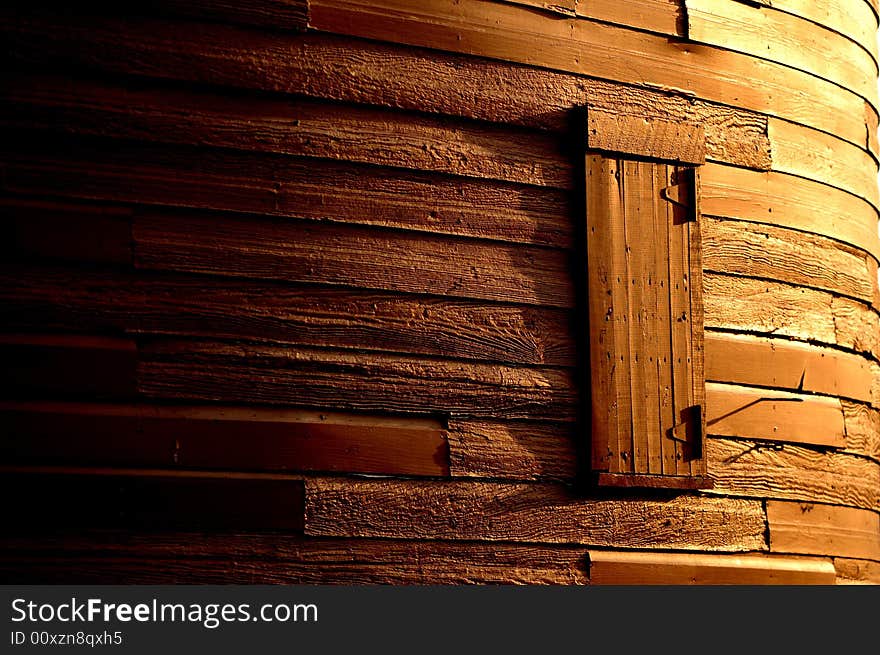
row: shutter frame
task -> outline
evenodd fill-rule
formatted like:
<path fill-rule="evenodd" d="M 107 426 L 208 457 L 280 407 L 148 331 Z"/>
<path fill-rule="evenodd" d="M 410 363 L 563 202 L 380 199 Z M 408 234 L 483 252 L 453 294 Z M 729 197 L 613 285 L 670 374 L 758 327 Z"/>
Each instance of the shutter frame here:
<path fill-rule="evenodd" d="M 691 126 L 659 125 L 659 134 L 691 135 L 676 145 L 667 138 L 657 140 L 658 125 L 650 121 L 591 119 L 589 112 L 586 163 L 587 260 L 590 352 L 591 443 L 593 479 L 600 486 L 689 489 L 711 488 L 702 447 L 706 432 L 705 384 L 703 366 L 702 272 L 699 211 L 699 164 L 704 156 L 704 134 Z M 609 129 L 637 130 L 633 135 L 600 134 L 602 124 Z M 625 143 L 628 147 L 622 152 L 610 152 L 604 145 Z M 670 157 L 684 156 L 690 166 Z"/>

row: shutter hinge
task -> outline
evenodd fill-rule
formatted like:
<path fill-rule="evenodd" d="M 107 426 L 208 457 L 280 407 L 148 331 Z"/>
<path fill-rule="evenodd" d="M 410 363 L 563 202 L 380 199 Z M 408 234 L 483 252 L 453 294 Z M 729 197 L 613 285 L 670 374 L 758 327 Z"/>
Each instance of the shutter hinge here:
<path fill-rule="evenodd" d="M 666 187 L 661 190 L 661 196 L 667 201 L 686 210 L 685 217 L 685 221 L 697 221 L 697 212 L 694 203 L 694 193 L 696 185 L 694 169 L 686 169 L 684 172 L 684 180 Z"/>
<path fill-rule="evenodd" d="M 691 447 L 689 459 L 695 459 L 702 456 L 703 428 L 702 406 L 698 405 L 694 405 L 686 408 L 681 412 L 683 421 L 669 429 L 668 433 L 670 438 L 687 444 Z"/>

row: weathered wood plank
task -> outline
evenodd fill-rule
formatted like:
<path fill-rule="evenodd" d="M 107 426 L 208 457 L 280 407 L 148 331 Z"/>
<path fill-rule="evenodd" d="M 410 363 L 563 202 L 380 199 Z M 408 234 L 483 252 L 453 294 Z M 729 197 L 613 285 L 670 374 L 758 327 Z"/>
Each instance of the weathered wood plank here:
<path fill-rule="evenodd" d="M 360 473 L 443 476 L 449 473 L 445 432 L 439 422 L 421 419 L 400 419 L 297 410 L 273 410 L 239 407 L 203 407 L 30 402 L 22 403 L 0 402 L 0 454 L 6 463 L 33 464 L 257 470 L 344 471 Z"/>
<path fill-rule="evenodd" d="M 835 321 L 835 335 L 837 343 L 875 358 L 880 358 L 880 315 L 872 309 L 868 309 L 861 303 L 842 297 L 831 297 L 831 306 Z"/>
<path fill-rule="evenodd" d="M 605 470 L 611 466 L 620 467 L 619 458 L 619 400 L 617 370 L 613 356 L 619 342 L 617 324 L 625 306 L 615 275 L 615 248 L 620 246 L 617 226 L 606 225 L 607 215 L 618 212 L 619 198 L 615 177 L 618 173 L 618 161 L 594 154 L 587 154 L 585 160 L 586 223 L 588 286 L 589 357 L 591 375 L 602 380 L 611 380 L 610 384 L 590 385 L 590 419 L 592 463 L 594 468 Z"/>
<path fill-rule="evenodd" d="M 36 469 L 32 472 L 4 472 L 0 479 L 0 484 L 4 497 L 18 499 L 13 503 L 5 503 L 2 510 L 4 532 L 14 532 L 29 528 L 43 530 L 64 527 L 75 528 L 136 526 L 144 531 L 170 527 L 181 529 L 217 529 L 221 528 L 299 530 L 303 527 L 303 487 L 301 481 L 282 477 L 198 473 L 176 474 L 161 471 L 149 474 L 125 474 L 91 471 L 78 474 L 66 474 Z"/>
<path fill-rule="evenodd" d="M 770 447 L 754 443 L 712 438 L 707 441 L 708 467 L 714 482 L 714 492 L 727 495 L 774 499 L 783 499 L 844 505 L 874 510 L 880 501 L 880 464 L 862 457 L 833 452 L 823 452 L 787 444 L 783 447 Z"/>
<path fill-rule="evenodd" d="M 770 538 L 770 550 L 777 552 L 804 554 L 829 555 L 837 557 L 876 560 L 880 560 L 880 515 L 873 511 L 844 507 L 772 500 L 766 504 Z"/>
<path fill-rule="evenodd" d="M 834 558 L 833 560 L 837 578 L 836 584 L 880 584 L 880 562 L 867 560 L 840 558 Z"/>
<path fill-rule="evenodd" d="M 859 454 L 873 459 L 880 462 L 880 411 L 862 404 L 846 401 L 842 401 L 847 440 L 847 451 Z"/>
<path fill-rule="evenodd" d="M 576 12 L 578 16 L 672 36 L 685 37 L 684 14 L 680 0 L 590 0 L 586 2 L 575 0 Z"/>
<path fill-rule="evenodd" d="M 155 399 L 294 405 L 361 411 L 389 412 L 421 415 L 437 413 L 485 418 L 547 418 L 553 420 L 572 420 L 576 414 L 578 395 L 572 372 L 560 369 L 519 367 L 346 351 L 273 347 L 158 339 L 142 345 L 138 373 L 138 390 L 144 396 Z"/>
<path fill-rule="evenodd" d="M 137 534 L 106 531 L 81 535 L 7 536 L 0 545 L 0 569 L 5 580 L 27 582 L 109 583 L 338 584 L 587 584 L 586 558 L 583 547 L 545 546 L 520 544 L 364 539 L 313 539 L 292 535 L 177 533 Z"/>
<path fill-rule="evenodd" d="M 136 386 L 137 348 L 133 340 L 124 338 L 87 336 L 31 334 L 0 334 L 0 361 L 3 375 L 0 379 L 0 389 L 7 396 L 17 397 L 31 393 L 52 394 L 72 394 L 78 396 L 102 398 L 124 398 L 133 396 Z"/>
<path fill-rule="evenodd" d="M 707 152 L 716 160 L 762 169 L 770 168 L 766 118 L 749 111 L 647 89 L 498 61 L 438 52 L 429 53 L 406 47 L 321 34 L 299 35 L 295 38 L 221 26 L 193 26 L 170 22 L 119 18 L 85 19 L 73 16 L 38 15 L 0 24 L 7 32 L 12 56 L 44 66 L 76 64 L 84 68 L 186 81 L 308 95 L 323 98 L 380 105 L 560 131 L 569 130 L 572 109 L 587 106 L 630 116 L 699 124 L 705 127 Z M 589 2 L 590 8 L 608 5 L 611 11 L 626 3 Z"/>
<path fill-rule="evenodd" d="M 704 292 L 707 328 L 744 331 L 787 336 L 802 340 L 842 346 L 875 357 L 880 350 L 880 330 L 878 326 L 878 315 L 870 306 L 845 298 L 796 286 L 764 280 L 708 274 L 704 275 Z"/>
<path fill-rule="evenodd" d="M 877 62 L 877 42 L 876 37 L 877 19 L 871 8 L 867 3 L 850 0 L 826 0 L 820 3 L 809 0 L 773 0 L 772 4 L 774 9 L 787 12 L 817 23 L 848 37 L 863 47 Z"/>
<path fill-rule="evenodd" d="M 132 274 L 114 271 L 16 265 L 0 267 L 0 320 L 6 329 L 24 332 L 43 331 L 182 335 L 425 354 L 523 364 L 575 365 L 575 348 L 570 315 L 565 311 L 422 296 L 386 294 L 334 287 L 143 272 Z"/>
<path fill-rule="evenodd" d="M 6 191 L 41 197 L 51 195 L 106 201 L 225 210 L 328 221 L 357 223 L 541 245 L 566 246 L 572 244 L 571 201 L 568 192 L 499 182 L 471 180 L 367 166 L 302 159 L 286 156 L 128 143 L 124 149 L 96 142 L 46 143 L 30 138 L 16 146 L 10 134 L 0 159 L 5 160 L 5 174 L 0 183 Z"/>
<path fill-rule="evenodd" d="M 824 183 L 849 192 L 871 203 L 875 209 L 879 207 L 877 176 L 877 163 L 873 156 L 863 149 L 830 135 L 792 123 L 771 117 L 768 121 L 768 137 L 770 141 L 773 170 L 796 175 Z"/>
<path fill-rule="evenodd" d="M 609 360 L 612 364 L 611 379 L 613 386 L 612 405 L 609 409 L 609 422 L 606 427 L 608 438 L 603 440 L 601 431 L 591 437 L 595 442 L 607 441 L 609 471 L 616 473 L 634 473 L 633 407 L 632 390 L 632 367 L 620 364 L 632 362 L 632 351 L 629 337 L 630 291 L 628 264 L 626 256 L 625 188 L 626 176 L 626 165 L 621 159 L 608 168 L 606 182 L 610 186 L 603 194 L 607 193 L 608 204 L 597 217 L 606 216 L 604 229 L 610 231 L 610 267 L 608 271 L 612 291 L 611 338 L 605 341 L 604 348 L 613 347 Z M 602 383 L 598 376 L 594 378 L 591 369 L 591 391 Z M 597 297 L 591 292 L 588 301 L 595 302 Z M 594 467 L 601 470 L 602 462 L 600 458 Z M 606 314 L 598 324 L 610 317 Z M 603 411 L 594 405 L 593 411 Z M 590 258 L 588 242 L 588 259 Z"/>
<path fill-rule="evenodd" d="M 672 324 L 673 309 L 672 302 L 675 285 L 671 275 L 670 246 L 669 229 L 676 210 L 675 206 L 662 197 L 662 193 L 657 190 L 654 200 L 654 226 L 655 234 L 667 234 L 665 239 L 661 237 L 659 247 L 654 248 L 655 256 L 654 283 L 658 287 L 656 295 L 656 312 L 661 324 L 667 326 L 668 335 L 662 335 L 673 347 L 675 330 Z M 661 425 L 674 426 L 677 422 L 675 412 L 674 380 L 675 358 L 671 350 L 664 356 L 658 356 L 658 412 Z M 662 472 L 667 475 L 678 475 L 681 449 L 679 442 L 662 435 L 661 444 Z M 654 172 L 654 184 L 655 190 L 667 188 L 671 182 L 670 177 L 671 168 L 667 166 L 657 166 Z M 684 473 L 683 465 L 680 472 Z"/>
<path fill-rule="evenodd" d="M 765 441 L 775 441 L 830 447 L 844 447 L 846 443 L 843 412 L 839 398 L 825 396 L 812 396 L 769 389 L 754 388 L 715 383 L 707 383 L 707 429 L 710 435 L 735 436 Z"/>
<path fill-rule="evenodd" d="M 711 0 L 685 0 L 688 39 L 763 58 L 802 70 L 840 85 L 857 93 L 877 107 L 876 62 L 862 47 L 832 31 L 788 13 L 749 6 L 733 2 L 715 2 Z"/>
<path fill-rule="evenodd" d="M 423 115 L 291 98 L 243 96 L 207 91 L 185 91 L 138 82 L 125 84 L 57 76 L 8 75 L 2 81 L 0 125 L 10 130 L 34 128 L 97 136 L 216 147 L 350 161 L 563 188 L 572 188 L 572 167 L 561 137 L 542 132 L 429 117 Z"/>
<path fill-rule="evenodd" d="M 587 148 L 614 153 L 621 153 L 657 159 L 675 161 L 683 163 L 701 164 L 705 162 L 705 132 L 702 126 L 694 124 L 677 123 L 596 110 L 587 110 Z"/>
<path fill-rule="evenodd" d="M 511 4 L 517 4 L 535 8 L 557 15 L 567 17 L 581 17 L 668 35 L 684 37 L 684 28 L 681 6 L 677 0 L 590 0 L 586 2 L 579 0 L 560 0 L 556 1 L 536 0 L 502 0 Z"/>
<path fill-rule="evenodd" d="M 610 222 L 622 221 L 624 238 L 623 243 L 615 246 L 621 249 L 625 265 L 621 267 L 615 267 L 612 273 L 623 278 L 628 290 L 625 323 L 626 330 L 625 335 L 629 345 L 627 358 L 615 364 L 619 367 L 629 368 L 629 395 L 631 404 L 630 427 L 618 436 L 627 435 L 633 441 L 630 453 L 633 473 L 649 473 L 648 436 L 650 418 L 657 416 L 648 409 L 653 409 L 654 404 L 648 402 L 648 392 L 651 388 L 647 379 L 645 362 L 649 356 L 648 338 L 651 328 L 648 322 L 646 308 L 653 305 L 646 296 L 647 276 L 650 271 L 646 243 L 641 237 L 646 230 L 645 217 L 655 204 L 649 199 L 646 203 L 644 191 L 645 183 L 653 179 L 653 172 L 649 163 L 623 160 L 619 163 L 620 191 L 622 198 L 622 214 L 609 216 Z M 599 384 L 601 380 L 593 379 L 591 385 Z"/>
<path fill-rule="evenodd" d="M 768 555 L 717 555 L 657 553 L 636 553 L 590 550 L 589 555 L 589 584 L 602 585 L 682 585 L 686 584 L 735 585 L 758 585 L 779 584 L 784 585 L 835 584 L 835 567 L 829 559 L 772 556 Z"/>
<path fill-rule="evenodd" d="M 566 308 L 575 306 L 572 278 L 566 253 L 552 250 L 377 230 L 373 228 L 201 213 L 179 213 L 157 210 L 142 210 L 135 215 L 132 229 L 137 269 L 171 270 L 301 282 L 316 282 L 364 288 L 521 303 Z"/>
<path fill-rule="evenodd" d="M 573 423 L 541 423 L 450 420 L 448 426 L 447 439 L 449 444 L 450 472 L 453 476 L 462 477 L 522 480 L 556 479 L 573 480 L 577 472 L 577 454 L 576 449 L 578 436 Z"/>
<path fill-rule="evenodd" d="M 866 402 L 871 400 L 870 389 L 873 376 L 870 361 L 860 356 L 844 352 L 786 340 L 762 338 L 753 336 L 708 332 L 706 336 L 706 379 L 716 382 L 727 382 L 736 384 L 804 391 L 849 398 Z"/>
<path fill-rule="evenodd" d="M 705 319 L 707 328 L 711 328 L 790 336 L 806 340 L 814 340 L 830 344 L 837 343 L 830 294 L 809 291 L 799 287 L 769 281 L 712 274 L 705 274 L 704 279 Z"/>
<path fill-rule="evenodd" d="M 703 196 L 702 211 L 704 215 L 732 218 L 793 228 L 834 238 L 871 253 L 874 258 L 880 260 L 880 239 L 877 232 L 877 212 L 869 203 L 852 195 L 812 181 L 785 174 L 771 172 L 765 173 L 708 163 L 702 170 Z"/>
<path fill-rule="evenodd" d="M 500 484 L 469 482 L 430 483 L 390 481 L 351 481 L 318 478 L 308 480 L 306 486 L 306 534 L 328 536 L 393 536 L 399 538 L 489 540 L 587 544 L 623 548 L 658 548 L 722 551 L 760 550 L 765 548 L 763 512 L 759 503 L 752 501 L 683 496 L 663 501 L 636 499 L 592 500 L 577 497 L 561 486 L 546 484 Z"/>
<path fill-rule="evenodd" d="M 82 260 L 115 264 L 130 264 L 132 260 L 131 227 L 131 209 L 124 207 L 64 203 L 49 201 L 16 199 L 0 196 L 0 224 L 3 228 L 4 237 L 0 245 L 0 252 L 12 259 L 31 258 L 53 258 L 67 260 Z"/>
<path fill-rule="evenodd" d="M 800 71 L 738 53 L 699 45 L 671 42 L 667 38 L 584 20 L 538 20 L 527 8 L 465 0 L 453 6 L 439 0 L 420 3 L 417 9 L 402 0 L 384 0 L 381 4 L 312 0 L 310 25 L 318 30 L 503 59 L 628 83 L 651 84 L 689 92 L 702 98 L 771 114 L 836 134 L 861 146 L 865 140 L 864 100 L 847 90 Z"/>
<path fill-rule="evenodd" d="M 877 273 L 877 262 L 864 252 L 831 239 L 785 228 L 736 220 L 706 218 L 702 224 L 703 262 L 706 271 L 772 279 L 796 285 L 824 290 L 858 299 L 868 303 L 873 302 Z"/>

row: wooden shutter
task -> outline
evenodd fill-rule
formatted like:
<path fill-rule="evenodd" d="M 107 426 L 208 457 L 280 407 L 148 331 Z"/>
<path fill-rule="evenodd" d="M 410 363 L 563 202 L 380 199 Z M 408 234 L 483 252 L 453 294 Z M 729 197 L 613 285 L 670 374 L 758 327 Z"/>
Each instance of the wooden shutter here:
<path fill-rule="evenodd" d="M 586 157 L 587 229 L 592 445 L 593 469 L 600 485 L 646 487 L 709 488 L 702 445 L 705 428 L 705 390 L 703 368 L 702 273 L 699 225 L 699 172 L 697 167 L 637 159 L 633 157 L 589 153 Z"/>

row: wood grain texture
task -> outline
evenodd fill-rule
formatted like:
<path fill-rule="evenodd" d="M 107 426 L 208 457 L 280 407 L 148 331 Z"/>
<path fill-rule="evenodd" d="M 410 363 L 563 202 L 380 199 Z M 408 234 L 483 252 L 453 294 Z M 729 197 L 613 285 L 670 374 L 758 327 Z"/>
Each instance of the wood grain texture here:
<path fill-rule="evenodd" d="M 799 286 L 820 289 L 871 303 L 874 297 L 877 262 L 863 251 L 826 237 L 771 225 L 735 220 L 707 218 L 701 224 L 704 268 L 708 271 L 776 280 Z"/>
<path fill-rule="evenodd" d="M 839 344 L 877 359 L 880 355 L 880 317 L 876 311 L 866 311 L 862 304 L 843 297 L 833 297 L 831 303 L 832 310 L 835 321 L 836 340 Z"/>
<path fill-rule="evenodd" d="M 0 320 L 8 330 L 141 334 L 168 334 L 387 351 L 524 364 L 575 365 L 575 344 L 571 327 L 572 318 L 567 312 L 523 306 L 483 303 L 426 296 L 401 295 L 335 287 L 144 272 L 133 274 L 117 271 L 51 266 L 0 266 Z"/>
<path fill-rule="evenodd" d="M 8 334 L 0 334 L 0 359 L 4 373 L 0 381 L 0 389 L 6 397 L 19 397 L 33 393 L 53 395 L 60 394 L 71 394 L 79 397 L 114 398 L 130 397 L 135 393 L 136 385 L 137 350 L 135 342 L 131 339 L 111 337 L 35 334 Z"/>
<path fill-rule="evenodd" d="M 762 389 L 707 382 L 707 429 L 709 434 L 723 436 L 738 436 L 765 441 L 777 441 L 828 447 L 843 447 L 846 443 L 843 411 L 839 399 L 828 396 L 811 396 L 769 389 Z"/>
<path fill-rule="evenodd" d="M 749 111 L 652 90 L 499 61 L 438 52 L 322 34 L 285 36 L 217 25 L 192 27 L 172 22 L 143 19 L 59 17 L 41 14 L 0 24 L 12 46 L 11 55 L 43 67 L 74 63 L 81 68 L 200 83 L 291 93 L 351 102 L 358 102 L 561 131 L 569 130 L 571 110 L 586 105 L 631 116 L 695 123 L 705 126 L 707 151 L 717 160 L 762 169 L 770 168 L 769 145 L 766 135 L 766 118 Z M 611 11 L 627 3 L 590 2 L 590 8 L 608 5 Z"/>
<path fill-rule="evenodd" d="M 870 204 L 850 194 L 794 176 L 774 172 L 764 173 L 708 163 L 702 170 L 703 196 L 702 211 L 704 215 L 741 219 L 797 229 L 834 238 L 871 253 L 874 258 L 880 260 L 880 241 L 877 234 L 877 212 Z"/>
<path fill-rule="evenodd" d="M 0 183 L 5 191 L 39 197 L 48 194 L 70 198 L 244 212 L 336 222 L 348 222 L 522 243 L 564 246 L 572 244 L 571 201 L 568 192 L 499 182 L 478 181 L 368 166 L 303 159 L 286 156 L 128 143 L 124 149 L 100 142 L 28 139 L 19 143 L 11 136 L 5 142 L 8 148 L 0 157 L 6 172 Z"/>
<path fill-rule="evenodd" d="M 768 555 L 714 555 L 658 553 L 636 553 L 590 550 L 589 555 L 590 584 L 601 585 L 758 585 L 802 585 L 813 584 L 826 585 L 835 583 L 835 567 L 829 559 L 772 556 Z"/>
<path fill-rule="evenodd" d="M 877 107 L 876 63 L 869 53 L 855 43 L 828 29 L 785 12 L 753 7 L 733 2 L 714 2 L 710 0 L 686 0 L 687 32 L 689 39 L 763 58 L 802 70 L 840 85 L 857 93 Z"/>
<path fill-rule="evenodd" d="M 33 128 L 97 136 L 218 147 L 352 161 L 563 188 L 572 187 L 572 169 L 561 138 L 549 134 L 414 114 L 291 98 L 234 96 L 218 92 L 195 92 L 139 83 L 122 84 L 61 77 L 10 75 L 2 81 L 0 124 L 8 129 Z"/>
<path fill-rule="evenodd" d="M 766 280 L 706 274 L 704 278 L 704 292 L 707 328 L 752 332 L 757 334 L 786 336 L 805 341 L 813 341 L 839 346 L 876 357 L 880 335 L 878 328 L 878 316 L 868 305 L 822 292 Z"/>
<path fill-rule="evenodd" d="M 865 142 L 864 99 L 831 83 L 790 68 L 737 53 L 704 46 L 671 42 L 666 38 L 583 20 L 539 20 L 526 8 L 470 0 L 450 6 L 440 1 L 420 3 L 418 10 L 401 0 L 386 0 L 380 4 L 339 3 L 335 0 L 316 0 L 311 3 L 310 25 L 319 30 L 503 59 L 628 83 L 662 86 L 674 90 L 684 90 L 702 98 L 774 115 L 835 134 L 860 145 Z M 802 100 L 810 97 L 809 110 Z M 582 51 L 589 51 L 589 57 L 581 57 Z"/>
<path fill-rule="evenodd" d="M 847 439 L 847 450 L 873 459 L 880 462 L 880 411 L 862 404 L 842 400 Z"/>
<path fill-rule="evenodd" d="M 542 423 L 487 421 L 465 421 L 453 420 L 448 423 L 447 439 L 449 444 L 450 471 L 453 476 L 518 480 L 533 480 L 550 479 L 573 480 L 577 472 L 577 458 L 576 447 L 578 436 L 574 424 L 560 423 L 556 424 Z"/>
<path fill-rule="evenodd" d="M 582 547 L 550 546 L 504 543 L 477 543 L 383 539 L 317 539 L 285 534 L 229 533 L 125 533 L 105 531 L 75 535 L 8 536 L 0 546 L 0 569 L 6 581 L 74 583 L 305 584 L 587 584 L 586 555 Z"/>
<path fill-rule="evenodd" d="M 771 551 L 804 554 L 830 555 L 835 557 L 880 560 L 880 515 L 873 511 L 845 507 L 782 501 L 768 501 L 767 506 Z"/>
<path fill-rule="evenodd" d="M 705 160 L 705 132 L 701 125 L 677 123 L 640 118 L 615 113 L 592 110 L 587 112 L 587 124 L 586 129 L 588 149 L 639 156 L 682 163 L 703 164 Z"/>
<path fill-rule="evenodd" d="M 706 336 L 706 379 L 711 381 L 809 392 L 849 398 L 870 403 L 873 373 L 870 361 L 860 356 L 840 351 L 787 340 L 762 338 L 745 335 L 709 332 Z"/>
<path fill-rule="evenodd" d="M 755 443 L 712 438 L 707 441 L 707 465 L 715 484 L 713 492 L 726 495 L 825 503 L 870 509 L 876 509 L 880 500 L 880 464 L 861 457 L 833 452 L 824 452 L 787 444 L 782 447 L 770 447 Z"/>
<path fill-rule="evenodd" d="M 276 404 L 325 407 L 329 409 L 427 414 L 439 413 L 486 418 L 540 418 L 572 420 L 576 411 L 577 393 L 571 371 L 548 368 L 530 368 L 324 349 L 290 348 L 166 339 L 143 343 L 138 370 L 138 390 L 145 398 L 181 401 L 212 401 L 228 403 Z"/>
<path fill-rule="evenodd" d="M 873 207 L 878 208 L 877 162 L 871 154 L 863 149 L 830 135 L 771 117 L 768 121 L 768 137 L 770 141 L 773 170 L 796 175 L 824 183 L 849 192 L 871 203 Z"/>
<path fill-rule="evenodd" d="M 308 480 L 306 488 L 307 501 L 306 534 L 328 536 L 365 536 L 427 539 L 506 540 L 548 543 L 574 543 L 625 548 L 665 548 L 681 550 L 734 551 L 764 549 L 764 520 L 761 505 L 752 501 L 682 496 L 666 501 L 636 499 L 622 500 L 593 500 L 578 498 L 561 486 L 545 484 L 499 484 L 468 482 L 432 483 L 389 481 L 352 481 L 316 478 Z"/>
<path fill-rule="evenodd" d="M 220 529 L 224 528 L 253 529 L 300 530 L 303 523 L 303 505 L 302 484 L 299 480 L 277 477 L 212 475 L 191 473 L 186 475 L 157 472 L 148 475 L 93 471 L 71 474 L 35 470 L 31 472 L 4 472 L 0 480 L 4 497 L 17 497 L 17 502 L 5 504 L 3 511 L 3 532 L 10 533 L 28 529 L 126 527 L 153 530 L 171 527 L 191 529 Z"/>
<path fill-rule="evenodd" d="M 866 560 L 842 558 L 834 558 L 833 561 L 837 577 L 836 584 L 880 584 L 880 562 Z"/>
<path fill-rule="evenodd" d="M 773 0 L 772 4 L 774 9 L 787 12 L 817 23 L 848 37 L 857 43 L 872 55 L 873 60 L 877 61 L 877 43 L 876 39 L 877 19 L 868 3 L 849 0 L 827 0 L 821 3 L 817 3 L 810 0 Z"/>
<path fill-rule="evenodd" d="M 832 297 L 828 294 L 809 291 L 796 286 L 755 279 L 706 274 L 704 278 L 705 319 L 707 328 L 743 331 L 757 333 L 782 335 L 832 344 L 836 343 L 835 325 L 831 307 Z"/>
<path fill-rule="evenodd" d="M 319 282 L 360 288 L 434 294 L 449 297 L 478 298 L 566 308 L 574 306 L 574 291 L 565 252 L 419 235 L 360 227 L 225 215 L 142 211 L 136 214 L 132 228 L 135 251 L 135 266 L 140 269 L 170 270 L 300 282 Z"/>
<path fill-rule="evenodd" d="M 621 25 L 672 36 L 684 36 L 684 27 L 681 8 L 677 0 L 590 0 L 586 2 L 579 0 L 560 0 L 556 2 L 541 0 L 502 0 L 509 3 L 532 7 L 561 16 L 570 17 L 576 16 Z"/>
<path fill-rule="evenodd" d="M 315 412 L 234 407 L 202 407 L 139 405 L 109 405 L 89 403 L 0 402 L 0 456 L 8 464 L 61 464 L 85 466 L 156 467 L 283 471 L 288 470 L 349 471 L 358 473 L 443 476 L 449 473 L 445 431 L 436 421 L 409 419 L 405 421 L 378 417 Z"/>

